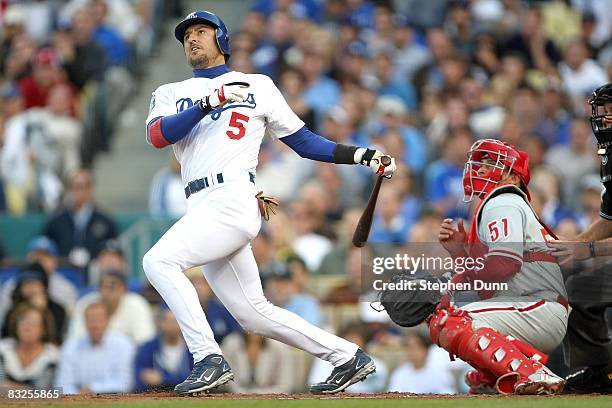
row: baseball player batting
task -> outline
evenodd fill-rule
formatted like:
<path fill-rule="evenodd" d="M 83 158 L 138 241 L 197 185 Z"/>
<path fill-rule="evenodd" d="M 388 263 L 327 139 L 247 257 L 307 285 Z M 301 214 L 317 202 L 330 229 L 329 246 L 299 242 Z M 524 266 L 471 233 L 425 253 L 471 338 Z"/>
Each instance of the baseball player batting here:
<path fill-rule="evenodd" d="M 193 68 L 193 77 L 180 82 L 162 85 L 154 91 L 146 124 L 148 143 L 159 149 L 171 145 L 180 164 L 188 205 L 187 213 L 171 227 L 143 257 L 143 266 L 146 276 L 174 313 L 195 363 L 193 370 L 186 380 L 174 387 L 177 393 L 184 394 L 211 390 L 231 380 L 233 376 L 230 366 L 224 358 L 204 315 L 195 290 L 183 271 L 194 266 L 205 265 L 203 272 L 214 292 L 244 329 L 294 346 L 332 363 L 334 368 L 327 381 L 311 386 L 312 393 L 336 393 L 365 378 L 376 370 L 372 359 L 356 345 L 312 325 L 296 315 L 273 305 L 265 298 L 250 243 L 261 227 L 261 217 L 254 183 L 259 149 L 264 135 L 279 139 L 304 158 L 340 164 L 360 164 L 371 167 L 375 174 L 393 175 L 396 162 L 384 167 L 380 162 L 383 152 L 360 147 L 337 144 L 311 132 L 290 108 L 271 79 L 267 76 L 230 71 L 225 65 L 230 57 L 228 30 L 220 18 L 209 11 L 197 11 L 190 14 L 175 27 L 174 35 L 183 46 L 187 61 Z"/>
<path fill-rule="evenodd" d="M 433 341 L 454 355 L 470 363 L 476 370 L 467 373 L 466 380 L 472 392 L 494 389 L 503 394 L 555 394 L 562 391 L 565 381 L 553 373 L 544 365 L 547 359 L 546 355 L 560 344 L 566 332 L 568 317 L 568 306 L 561 272 L 555 257 L 551 255 L 547 245 L 547 238 L 554 236 L 546 226 L 541 223 L 529 203 L 529 161 L 526 153 L 496 139 L 484 139 L 474 143 L 470 150 L 464 172 L 463 183 L 468 202 L 477 197 L 481 200 L 475 211 L 470 231 L 466 233 L 460 221 L 455 229 L 450 219 L 444 220 L 439 231 L 439 240 L 453 257 L 486 257 L 482 269 L 475 269 L 453 276 L 451 283 L 488 282 L 507 282 L 507 290 L 494 292 L 479 291 L 481 300 L 458 308 L 441 302 L 429 322 L 430 335 Z"/>

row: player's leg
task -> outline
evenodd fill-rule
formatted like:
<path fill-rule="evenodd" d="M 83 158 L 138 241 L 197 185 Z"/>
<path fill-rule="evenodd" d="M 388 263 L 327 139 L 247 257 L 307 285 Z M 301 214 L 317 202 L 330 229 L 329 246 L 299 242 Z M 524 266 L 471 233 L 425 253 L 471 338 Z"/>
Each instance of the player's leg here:
<path fill-rule="evenodd" d="M 335 377 L 338 382 L 325 387 L 320 391 L 327 393 L 337 392 L 362 379 L 375 370 L 374 365 L 369 356 L 359 350 L 357 345 L 314 326 L 295 314 L 270 303 L 264 295 L 258 269 L 249 243 L 224 260 L 215 261 L 203 267 L 204 273 L 213 291 L 245 330 L 280 341 L 306 351 L 333 364 L 336 368 L 336 374 L 342 371 L 345 375 L 340 374 Z"/>
<path fill-rule="evenodd" d="M 612 345 L 606 315 L 607 309 L 612 306 L 612 271 L 606 266 L 572 275 L 566 282 L 566 286 L 572 307 L 572 312 L 569 317 L 567 337 L 564 342 L 564 351 L 567 363 L 571 369 L 581 368 L 567 377 L 566 392 L 575 393 L 612 393 Z"/>
<path fill-rule="evenodd" d="M 528 394 L 539 393 L 559 393 L 563 386 L 563 380 L 556 376 L 545 367 L 546 355 L 525 342 L 512 337 L 504 325 L 508 321 L 525 326 L 520 330 L 510 331 L 515 335 L 528 332 L 525 320 L 499 317 L 493 309 L 502 307 L 500 303 L 477 302 L 474 306 L 479 306 L 480 312 L 491 315 L 487 319 L 480 318 L 477 307 L 469 307 L 477 311 L 473 314 L 467 311 L 451 308 L 450 316 L 446 310 L 439 310 L 429 323 L 431 337 L 436 343 L 451 353 L 466 361 L 478 370 L 465 377 L 472 390 L 483 386 L 494 386 L 499 392 Z M 540 311 L 538 317 L 555 317 L 556 306 L 549 313 Z M 504 324 L 496 323 L 504 320 Z M 553 340 L 557 344 L 560 340 Z M 541 340 L 539 344 L 546 344 Z M 503 306 L 509 308 L 508 304 Z"/>
<path fill-rule="evenodd" d="M 176 317 L 188 347 L 194 358 L 195 365 L 191 375 L 174 389 L 181 394 L 201 391 L 213 388 L 231 379 L 231 372 L 223 357 L 202 309 L 195 289 L 183 272 L 190 267 L 202 265 L 215 259 L 222 258 L 246 244 L 259 227 L 259 219 L 255 217 L 255 211 L 246 218 L 238 210 L 231 212 L 231 205 L 221 210 L 215 205 L 203 204 L 191 210 L 168 230 L 164 235 L 147 253 L 143 259 L 143 266 L 146 276 L 168 305 Z"/>
<path fill-rule="evenodd" d="M 494 329 L 504 336 L 509 335 L 536 348 L 544 353 L 550 352 L 557 348 L 563 339 L 567 330 L 568 312 L 565 306 L 555 302 L 546 301 L 534 298 L 513 298 L 499 297 L 488 301 L 476 302 L 460 307 L 460 309 L 470 312 L 475 328 L 484 327 L 489 327 Z"/>

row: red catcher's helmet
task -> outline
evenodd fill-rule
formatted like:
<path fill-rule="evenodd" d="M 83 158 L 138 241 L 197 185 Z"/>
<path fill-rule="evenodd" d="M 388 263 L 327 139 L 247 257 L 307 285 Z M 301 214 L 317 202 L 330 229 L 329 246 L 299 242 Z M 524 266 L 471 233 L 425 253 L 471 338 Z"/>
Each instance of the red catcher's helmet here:
<path fill-rule="evenodd" d="M 483 139 L 477 141 L 472 145 L 468 154 L 468 159 L 464 167 L 463 182 L 466 203 L 473 200 L 476 197 L 480 197 L 488 193 L 497 187 L 504 184 L 506 179 L 513 173 L 519 175 L 521 183 L 520 187 L 526 194 L 530 200 L 530 196 L 527 187 L 530 180 L 529 158 L 526 152 L 517 149 L 511 145 L 495 139 Z M 483 171 L 478 171 L 484 166 Z"/>

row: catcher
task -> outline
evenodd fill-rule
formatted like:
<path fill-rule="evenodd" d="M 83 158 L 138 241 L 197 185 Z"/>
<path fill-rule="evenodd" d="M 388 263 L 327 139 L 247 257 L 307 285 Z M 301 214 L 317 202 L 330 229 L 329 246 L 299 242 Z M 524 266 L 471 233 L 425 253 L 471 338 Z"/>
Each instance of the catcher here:
<path fill-rule="evenodd" d="M 459 307 L 451 305 L 451 293 L 388 292 L 382 293 L 381 302 L 393 320 L 400 324 L 414 324 L 427 319 L 431 340 L 448 351 L 451 357 L 457 356 L 470 364 L 476 369 L 465 374 L 471 393 L 496 391 L 505 394 L 555 394 L 561 392 L 565 382 L 546 367 L 547 354 L 561 343 L 566 331 L 569 311 L 562 275 L 556 260 L 548 251 L 547 238 L 554 235 L 538 218 L 529 203 L 529 161 L 526 153 L 496 139 L 484 139 L 474 143 L 470 149 L 464 171 L 463 184 L 467 202 L 477 198 L 481 200 L 475 211 L 470 231 L 466 232 L 460 219 L 455 229 L 452 219 L 443 220 L 439 233 L 439 241 L 453 258 L 466 257 L 484 257 L 483 267 L 452 276 L 451 284 L 490 283 L 506 282 L 505 290 L 492 291 L 482 290 L 477 293 L 481 300 Z"/>

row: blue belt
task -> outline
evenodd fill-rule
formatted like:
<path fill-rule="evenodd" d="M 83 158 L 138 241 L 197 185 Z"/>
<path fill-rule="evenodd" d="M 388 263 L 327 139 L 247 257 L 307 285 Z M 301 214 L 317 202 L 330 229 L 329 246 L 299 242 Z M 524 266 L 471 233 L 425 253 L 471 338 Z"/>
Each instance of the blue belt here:
<path fill-rule="evenodd" d="M 190 181 L 187 185 L 184 190 L 186 198 L 189 198 L 189 196 L 200 191 L 209 187 L 216 184 L 223 184 L 224 182 L 223 174 L 219 172 L 216 176 L 216 183 L 211 179 L 209 184 L 209 178 L 207 177 Z M 249 181 L 254 183 L 255 179 L 255 175 L 249 172 Z"/>

